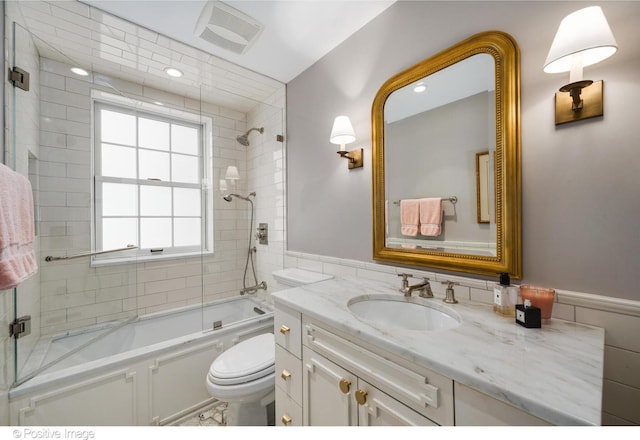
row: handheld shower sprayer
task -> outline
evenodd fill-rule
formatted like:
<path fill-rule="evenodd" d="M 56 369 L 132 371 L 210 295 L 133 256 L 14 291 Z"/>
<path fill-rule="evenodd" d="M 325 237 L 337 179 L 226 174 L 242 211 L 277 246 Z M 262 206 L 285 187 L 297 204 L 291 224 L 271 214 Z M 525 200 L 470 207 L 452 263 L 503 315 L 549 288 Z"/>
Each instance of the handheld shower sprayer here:
<path fill-rule="evenodd" d="M 234 197 L 237 198 L 250 202 L 252 202 L 253 201 L 249 198 L 251 197 L 255 197 L 256 193 L 254 192 L 250 192 L 246 197 L 238 194 L 233 193 L 223 196 L 223 199 L 228 202 L 231 202 Z"/>
<path fill-rule="evenodd" d="M 251 207 L 250 211 L 251 213 L 249 227 L 248 248 L 247 257 L 244 270 L 243 279 L 243 287 L 239 294 L 243 295 L 247 293 L 252 294 L 256 293 L 260 289 L 266 290 L 268 288 L 265 281 L 258 283 L 257 275 L 255 269 L 253 258 L 253 253 L 256 252 L 256 248 L 252 246 L 252 236 L 254 217 L 254 205 L 251 198 L 256 196 L 256 192 L 252 192 L 245 196 L 233 193 L 223 196 L 223 200 L 230 203 L 235 197 L 249 202 Z M 248 287 L 246 282 L 249 263 L 251 266 L 255 284 Z"/>

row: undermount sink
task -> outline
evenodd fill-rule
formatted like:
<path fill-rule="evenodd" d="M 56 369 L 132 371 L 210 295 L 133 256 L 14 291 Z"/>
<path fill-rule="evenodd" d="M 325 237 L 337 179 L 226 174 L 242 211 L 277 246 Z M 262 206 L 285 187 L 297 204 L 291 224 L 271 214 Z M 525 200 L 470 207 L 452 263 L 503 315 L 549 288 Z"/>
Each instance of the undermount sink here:
<path fill-rule="evenodd" d="M 434 303 L 437 299 L 407 298 L 398 293 L 398 296 L 366 295 L 351 299 L 348 304 L 349 311 L 359 319 L 370 322 L 378 327 L 382 326 L 414 331 L 432 331 L 453 329 L 461 324 L 461 319 L 455 312 L 438 303 Z"/>

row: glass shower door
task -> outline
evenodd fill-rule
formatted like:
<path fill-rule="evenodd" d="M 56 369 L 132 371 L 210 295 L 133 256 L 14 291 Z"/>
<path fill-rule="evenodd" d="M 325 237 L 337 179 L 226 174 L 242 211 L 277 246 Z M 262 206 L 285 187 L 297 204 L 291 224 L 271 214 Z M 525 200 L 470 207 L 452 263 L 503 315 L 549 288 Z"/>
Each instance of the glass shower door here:
<path fill-rule="evenodd" d="M 91 91 L 95 86 L 94 77 L 82 78 L 72 73 L 62 50 L 50 46 L 27 28 L 19 2 L 6 2 L 6 35 L 10 52 L 8 69 L 16 66 L 29 74 L 29 90 L 9 86 L 6 93 L 9 152 L 7 159 L 18 172 L 29 176 L 34 193 L 36 232 L 34 247 L 38 260 L 38 273 L 15 288 L 15 317 L 30 316 L 30 332 L 15 339 L 15 376 L 17 386 L 45 369 L 53 368 L 59 360 L 90 344 L 116 327 L 138 316 L 138 286 L 136 257 L 129 249 L 117 254 L 128 259 L 127 264 L 111 265 L 97 265 L 92 253 L 114 249 L 96 248 L 94 237 L 95 197 L 93 173 Z M 119 243 L 115 248 L 125 248 L 129 243 Z"/>

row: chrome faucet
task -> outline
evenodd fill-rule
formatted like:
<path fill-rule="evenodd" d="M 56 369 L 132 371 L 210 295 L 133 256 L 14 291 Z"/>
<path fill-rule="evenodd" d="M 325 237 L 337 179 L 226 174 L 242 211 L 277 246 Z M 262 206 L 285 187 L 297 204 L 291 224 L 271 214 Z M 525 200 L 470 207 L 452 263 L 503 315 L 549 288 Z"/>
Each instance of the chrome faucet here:
<path fill-rule="evenodd" d="M 455 299 L 454 289 L 453 286 L 455 285 L 459 285 L 459 283 L 457 282 L 447 281 L 443 281 L 440 283 L 448 285 L 447 286 L 445 294 L 445 298 L 442 300 L 446 303 L 451 304 L 455 304 L 459 302 Z"/>
<path fill-rule="evenodd" d="M 409 286 L 408 278 L 412 278 L 414 275 L 403 273 L 397 275 L 402 278 L 402 285 L 399 291 L 404 294 L 405 297 L 410 297 L 414 291 L 417 291 L 420 297 L 429 298 L 433 298 L 433 293 L 429 282 L 429 278 L 423 277 L 423 281 L 419 283 L 412 286 Z"/>

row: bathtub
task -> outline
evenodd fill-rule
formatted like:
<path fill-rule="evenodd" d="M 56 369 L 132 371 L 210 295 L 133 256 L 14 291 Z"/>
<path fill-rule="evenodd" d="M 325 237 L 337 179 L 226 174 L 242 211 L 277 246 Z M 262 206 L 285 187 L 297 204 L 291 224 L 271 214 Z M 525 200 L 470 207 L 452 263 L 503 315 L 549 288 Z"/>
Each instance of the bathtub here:
<path fill-rule="evenodd" d="M 165 425 L 215 402 L 208 394 L 205 387 L 205 378 L 211 362 L 223 351 L 243 340 L 256 335 L 273 331 L 273 309 L 269 304 L 254 297 L 243 296 L 221 300 L 204 306 L 142 316 L 123 326 L 90 330 L 52 338 L 38 360 L 44 366 L 54 359 L 61 359 L 21 385 L 10 389 L 10 424 L 17 426 L 49 425 L 98 426 Z"/>

